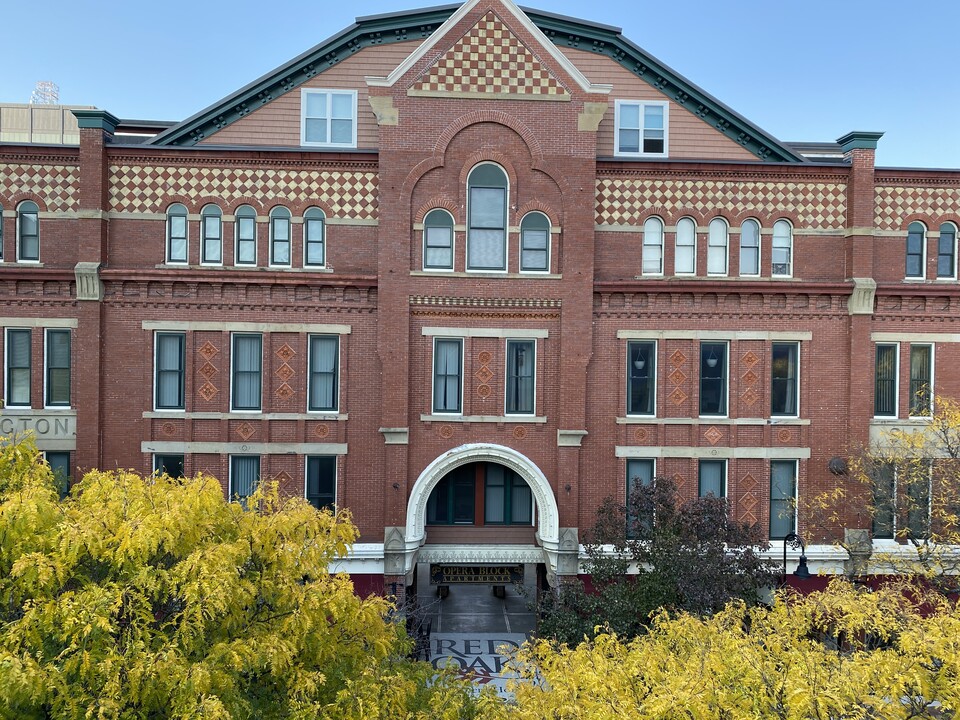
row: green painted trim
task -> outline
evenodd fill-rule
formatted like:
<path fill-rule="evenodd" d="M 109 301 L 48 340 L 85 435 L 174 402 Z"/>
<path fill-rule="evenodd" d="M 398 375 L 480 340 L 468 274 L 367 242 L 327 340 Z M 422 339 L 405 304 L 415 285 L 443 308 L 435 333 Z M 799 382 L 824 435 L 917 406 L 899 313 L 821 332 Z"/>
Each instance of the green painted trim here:
<path fill-rule="evenodd" d="M 74 109 L 70 111 L 77 117 L 79 128 L 84 129 L 92 128 L 95 129 L 101 129 L 109 133 L 115 132 L 116 127 L 120 124 L 120 120 L 107 111 L 96 109 Z"/>
<path fill-rule="evenodd" d="M 338 34 L 219 102 L 156 136 L 147 144 L 190 146 L 319 74 L 365 47 L 427 38 L 456 11 L 459 5 L 448 5 L 415 11 L 357 18 L 355 23 Z M 771 136 L 625 38 L 619 28 L 586 22 L 527 8 L 520 8 L 555 45 L 581 49 L 606 55 L 763 161 L 796 163 L 807 162 L 805 158 Z"/>
<path fill-rule="evenodd" d="M 854 149 L 877 149 L 878 141 L 884 134 L 883 132 L 861 131 L 853 131 L 837 139 L 837 143 L 841 146 L 842 151 L 846 153 Z"/>

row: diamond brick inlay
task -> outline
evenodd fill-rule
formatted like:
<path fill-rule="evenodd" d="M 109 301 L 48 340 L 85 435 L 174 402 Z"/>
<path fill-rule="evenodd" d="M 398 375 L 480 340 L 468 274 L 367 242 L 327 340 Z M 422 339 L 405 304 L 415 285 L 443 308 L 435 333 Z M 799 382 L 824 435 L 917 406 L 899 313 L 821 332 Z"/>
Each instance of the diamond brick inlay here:
<path fill-rule="evenodd" d="M 755 389 L 751 387 L 749 387 L 742 393 L 741 398 L 746 405 L 751 406 L 755 404 L 759 401 L 760 397 L 759 393 L 757 393 Z"/>
<path fill-rule="evenodd" d="M 753 475 L 747 472 L 739 482 L 740 487 L 745 491 L 755 491 L 757 488 L 757 481 Z"/>
<path fill-rule="evenodd" d="M 675 366 L 679 366 L 683 364 L 687 359 L 684 353 L 678 349 L 671 354 L 670 359 L 671 365 Z"/>
<path fill-rule="evenodd" d="M 745 382 L 751 384 L 755 383 L 759 379 L 759 375 L 752 369 L 748 369 L 743 375 L 742 377 Z"/>
<path fill-rule="evenodd" d="M 275 371 L 275 375 L 284 382 L 289 381 L 295 374 L 295 372 L 291 366 L 285 363 L 284 363 Z"/>
<path fill-rule="evenodd" d="M 758 363 L 760 358 L 752 351 L 749 351 L 742 356 L 741 360 L 744 365 L 751 368 Z"/>
<path fill-rule="evenodd" d="M 739 504 L 741 508 L 748 511 L 752 511 L 757 505 L 757 500 L 755 494 L 752 492 L 744 492 L 739 501 Z"/>
<path fill-rule="evenodd" d="M 198 392 L 201 397 L 208 402 L 213 400 L 219 392 L 217 388 L 209 382 L 205 382 L 199 389 Z"/>
<path fill-rule="evenodd" d="M 687 379 L 687 375 L 684 373 L 680 367 L 676 367 L 668 376 L 673 383 L 678 385 L 683 383 Z"/>
<path fill-rule="evenodd" d="M 275 353 L 277 357 L 285 363 L 290 361 L 296 354 L 296 351 L 287 344 L 286 343 L 278 348 Z"/>
<path fill-rule="evenodd" d="M 256 429 L 248 422 L 244 422 L 237 426 L 236 431 L 239 436 L 245 441 L 249 440 L 255 433 Z"/>
<path fill-rule="evenodd" d="M 287 383 L 282 383 L 275 392 L 276 397 L 285 400 L 290 398 L 295 395 L 296 391 Z"/>
<path fill-rule="evenodd" d="M 208 361 L 203 364 L 198 370 L 199 374 L 208 381 L 211 381 L 219 372 L 215 366 Z"/>
<path fill-rule="evenodd" d="M 432 65 L 410 89 L 409 94 L 437 96 L 451 94 L 486 97 L 506 95 L 519 95 L 532 98 L 561 100 L 570 97 L 565 88 L 519 40 L 493 12 L 488 12 L 470 31 Z"/>
<path fill-rule="evenodd" d="M 931 217 L 947 217 L 956 214 L 956 209 L 960 204 L 960 187 L 921 187 L 877 186 L 875 191 L 877 212 L 876 219 L 876 227 L 883 229 L 902 231 L 906 238 L 906 226 L 903 221 L 904 217 L 915 214 Z"/>
<path fill-rule="evenodd" d="M 713 425 L 704 432 L 704 438 L 712 445 L 716 445 L 723 437 L 723 433 Z"/>
<path fill-rule="evenodd" d="M 476 379 L 485 384 L 489 382 L 494 376 L 494 374 L 488 367 L 484 366 L 478 370 L 475 374 Z"/>
<path fill-rule="evenodd" d="M 32 164 L 10 164 L 2 163 L 0 167 L 0 196 L 9 197 L 17 193 L 25 193 L 44 198 L 48 211 L 75 211 L 78 197 L 78 170 L 76 166 Z"/>
<path fill-rule="evenodd" d="M 280 471 L 271 478 L 279 484 L 283 485 L 289 483 L 292 479 L 290 475 L 285 471 Z"/>
<path fill-rule="evenodd" d="M 679 495 L 682 495 L 682 490 L 685 484 L 685 478 L 681 474 L 677 473 L 672 476 L 672 479 L 677 490 Z"/>
<path fill-rule="evenodd" d="M 207 341 L 199 348 L 198 352 L 205 360 L 209 361 L 219 353 L 218 349 L 211 341 Z"/>
<path fill-rule="evenodd" d="M 687 400 L 688 396 L 678 385 L 669 395 L 669 398 L 674 405 L 681 405 Z"/>

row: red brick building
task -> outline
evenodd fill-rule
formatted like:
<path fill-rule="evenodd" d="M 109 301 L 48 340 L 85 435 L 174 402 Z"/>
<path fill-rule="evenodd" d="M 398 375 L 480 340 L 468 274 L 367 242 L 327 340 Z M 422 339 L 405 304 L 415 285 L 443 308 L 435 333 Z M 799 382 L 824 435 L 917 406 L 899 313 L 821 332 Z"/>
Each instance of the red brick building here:
<path fill-rule="evenodd" d="M 0 431 L 32 430 L 51 463 L 75 473 L 94 467 L 214 474 L 230 495 L 247 495 L 259 478 L 278 478 L 284 490 L 350 509 L 363 537 L 343 566 L 367 589 L 411 580 L 417 562 L 537 563 L 548 578 L 577 573 L 578 539 L 604 497 L 624 498 L 629 484 L 656 475 L 673 477 L 685 495 L 725 494 L 735 518 L 761 523 L 775 540 L 798 528 L 790 502 L 836 484 L 827 463 L 886 426 L 914 423 L 929 410 L 930 392 L 960 396 L 957 254 L 960 172 L 874 168 L 878 133 L 852 132 L 835 142 L 793 146 L 776 140 L 627 40 L 615 28 L 518 8 L 509 0 L 471 0 L 463 5 L 366 18 L 207 109 L 171 127 L 121 122 L 103 110 L 78 110 L 80 146 L 1 143 L 0 152 L 2 356 L 5 400 Z M 843 557 L 825 544 L 808 548 L 813 567 L 837 567 Z M 847 527 L 870 527 L 863 510 L 851 506 Z"/>

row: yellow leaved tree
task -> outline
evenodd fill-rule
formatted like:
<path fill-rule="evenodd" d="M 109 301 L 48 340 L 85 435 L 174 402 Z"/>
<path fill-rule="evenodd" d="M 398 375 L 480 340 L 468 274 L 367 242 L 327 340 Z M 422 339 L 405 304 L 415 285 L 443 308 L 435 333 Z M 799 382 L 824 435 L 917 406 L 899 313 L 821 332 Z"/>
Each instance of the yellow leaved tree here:
<path fill-rule="evenodd" d="M 403 659 L 408 647 L 398 624 L 389 621 L 390 604 L 379 598 L 358 599 L 348 578 L 331 575 L 327 568 L 357 537 L 346 513 L 318 512 L 301 499 L 282 498 L 270 483 L 251 497 L 247 507 L 225 501 L 219 481 L 206 475 L 188 479 L 140 476 L 127 471 L 88 473 L 68 497 L 60 501 L 50 471 L 30 442 L 0 447 L 0 718 L 362 718 L 413 717 L 458 719 L 475 715 L 478 705 L 467 689 L 436 674 L 429 665 Z"/>

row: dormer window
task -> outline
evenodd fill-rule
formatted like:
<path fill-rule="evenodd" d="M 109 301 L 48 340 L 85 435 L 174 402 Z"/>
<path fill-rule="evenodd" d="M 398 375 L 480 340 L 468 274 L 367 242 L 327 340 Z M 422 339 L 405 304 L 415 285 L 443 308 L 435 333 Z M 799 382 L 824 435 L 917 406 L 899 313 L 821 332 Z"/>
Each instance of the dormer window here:
<path fill-rule="evenodd" d="M 615 155 L 625 157 L 640 157 L 663 158 L 668 156 L 668 102 L 646 102 L 618 100 L 615 106 Z"/>
<path fill-rule="evenodd" d="M 357 144 L 357 91 L 302 89 L 301 94 L 301 144 L 305 146 L 349 148 L 354 148 Z"/>

